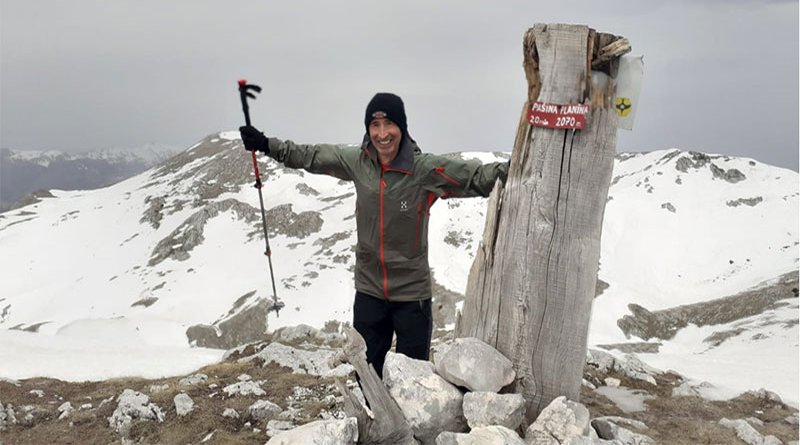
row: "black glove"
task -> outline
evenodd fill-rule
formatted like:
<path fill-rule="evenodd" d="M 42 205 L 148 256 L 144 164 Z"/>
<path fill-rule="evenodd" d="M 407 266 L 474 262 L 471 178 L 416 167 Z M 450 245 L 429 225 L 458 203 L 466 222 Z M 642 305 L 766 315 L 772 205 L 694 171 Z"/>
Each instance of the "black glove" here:
<path fill-rule="evenodd" d="M 268 138 L 261 132 L 253 126 L 243 126 L 239 128 L 241 138 L 244 144 L 246 150 L 251 151 L 257 150 L 266 154 L 269 154 L 269 145 Z"/>

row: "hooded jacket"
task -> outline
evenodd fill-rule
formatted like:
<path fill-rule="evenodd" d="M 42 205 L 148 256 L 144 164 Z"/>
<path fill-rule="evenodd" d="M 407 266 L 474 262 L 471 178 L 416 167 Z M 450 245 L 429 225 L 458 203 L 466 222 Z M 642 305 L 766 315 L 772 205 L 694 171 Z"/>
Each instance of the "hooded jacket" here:
<path fill-rule="evenodd" d="M 508 171 L 508 161 L 482 165 L 477 159 L 468 161 L 423 153 L 410 137 L 403 138 L 396 158 L 387 166 L 382 166 L 367 134 L 360 148 L 322 144 L 316 145 L 303 145 L 274 138 L 269 139 L 269 156 L 291 168 L 301 168 L 312 173 L 325 174 L 354 183 L 357 193 L 356 206 L 357 237 L 355 279 L 355 288 L 360 292 L 389 301 L 412 301 L 430 298 L 432 294 L 427 242 L 428 222 L 431 207 L 437 199 L 451 197 L 488 196 L 498 178 L 505 182 Z"/>

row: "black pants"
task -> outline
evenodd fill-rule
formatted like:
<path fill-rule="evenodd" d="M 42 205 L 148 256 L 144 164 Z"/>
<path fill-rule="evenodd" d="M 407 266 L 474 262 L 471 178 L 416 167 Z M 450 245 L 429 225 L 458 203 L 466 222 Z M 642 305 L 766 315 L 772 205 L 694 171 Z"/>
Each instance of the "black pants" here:
<path fill-rule="evenodd" d="M 396 351 L 414 359 L 428 360 L 432 333 L 432 322 L 431 299 L 409 302 L 393 302 L 371 296 L 357 291 L 355 296 L 353 322 L 354 327 L 365 340 L 367 348 L 367 362 L 373 365 L 378 375 L 382 377 L 382 372 L 386 354 L 391 349 L 393 334 L 397 334 Z"/>

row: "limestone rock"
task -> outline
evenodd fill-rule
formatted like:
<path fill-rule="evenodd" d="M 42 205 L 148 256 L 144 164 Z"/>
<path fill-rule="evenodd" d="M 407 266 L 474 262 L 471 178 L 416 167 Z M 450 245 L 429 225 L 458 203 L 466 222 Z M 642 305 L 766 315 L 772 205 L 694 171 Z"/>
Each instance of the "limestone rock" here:
<path fill-rule="evenodd" d="M 467 434 L 462 433 L 444 432 L 440 434 L 436 439 L 435 445 L 526 445 L 516 432 L 503 426 L 488 426 L 473 429 Z"/>
<path fill-rule="evenodd" d="M 610 417 L 593 419 L 591 423 L 599 438 L 607 440 L 618 441 L 627 445 L 656 445 L 656 441 L 645 435 L 633 432 L 618 425 L 618 423 L 627 423 L 641 429 L 646 429 L 646 425 L 636 421 L 626 419 Z"/>
<path fill-rule="evenodd" d="M 386 357 L 383 373 L 384 382 L 390 394 L 397 403 L 412 429 L 415 438 L 424 445 L 434 444 L 438 434 L 444 431 L 463 432 L 467 430 L 466 420 L 463 416 L 463 395 L 459 389 L 434 372 L 434 366 L 428 361 L 411 359 L 402 354 L 389 352 Z"/>
<path fill-rule="evenodd" d="M 537 419 L 526 429 L 525 439 L 528 444 L 561 444 L 574 437 L 589 435 L 590 415 L 588 409 L 582 404 L 568 400 L 563 395 L 555 399 L 542 411 Z"/>
<path fill-rule="evenodd" d="M 746 421 L 742 419 L 730 420 L 726 418 L 722 418 L 719 422 L 720 425 L 734 430 L 738 438 L 750 445 L 782 445 L 782 443 L 777 437 L 770 435 L 765 437 Z"/>
<path fill-rule="evenodd" d="M 264 366 L 272 362 L 291 368 L 296 373 L 315 375 L 325 377 L 345 377 L 354 371 L 352 365 L 346 364 L 341 364 L 332 369 L 330 365 L 337 353 L 334 349 L 320 347 L 312 350 L 295 348 L 278 343 L 271 343 L 254 355 L 242 358 L 238 361 L 250 361 L 256 359 L 263 360 Z"/>
<path fill-rule="evenodd" d="M 196 373 L 181 379 L 179 382 L 179 386 L 192 386 L 200 384 L 204 382 L 208 379 L 208 375 L 200 373 Z"/>
<path fill-rule="evenodd" d="M 254 395 L 259 396 L 267 394 L 261 387 L 260 382 L 252 381 L 242 381 L 227 386 L 222 389 L 229 396 L 241 395 L 245 396 L 250 395 Z"/>
<path fill-rule="evenodd" d="M 501 426 L 514 430 L 523 423 L 525 412 L 525 402 L 522 394 L 498 394 L 491 392 L 469 392 L 464 395 L 463 404 L 464 415 L 471 429 L 496 425 Z"/>
<path fill-rule="evenodd" d="M 178 416 L 184 416 L 190 413 L 194 408 L 194 402 L 188 394 L 182 393 L 178 393 L 173 399 L 176 410 Z"/>
<path fill-rule="evenodd" d="M 65 418 L 69 417 L 74 410 L 70 402 L 64 402 L 57 408 L 57 412 L 59 413 L 58 419 L 61 420 L 65 419 Z"/>
<path fill-rule="evenodd" d="M 249 417 L 257 422 L 266 423 L 279 415 L 283 410 L 277 405 L 267 400 L 259 400 L 248 408 Z"/>
<path fill-rule="evenodd" d="M 0 431 L 3 431 L 17 423 L 15 412 L 11 403 L 7 404 L 5 408 L 3 406 L 2 401 L 0 401 Z"/>
<path fill-rule="evenodd" d="M 267 331 L 267 316 L 275 303 L 271 299 L 255 297 L 256 291 L 251 291 L 238 299 L 227 313 L 210 325 L 204 324 L 198 324 L 189 327 L 186 332 L 187 338 L 191 344 L 202 347 L 221 349 L 229 349 L 262 339 Z"/>
<path fill-rule="evenodd" d="M 281 432 L 272 437 L 265 445 L 305 445 L 309 444 L 320 445 L 338 445 L 355 444 L 358 439 L 358 431 L 357 422 L 355 418 L 350 417 L 342 420 L 321 420 L 312 422 L 287 431 Z"/>
<path fill-rule="evenodd" d="M 515 376 L 511 361 L 489 345 L 476 338 L 458 338 L 452 341 L 451 346 L 436 355 L 436 369 L 437 373 L 453 384 L 467 388 L 472 391 L 480 391 L 497 392 L 503 387 L 511 383 Z M 478 368 L 482 372 L 474 372 Z"/>
<path fill-rule="evenodd" d="M 160 408 L 154 404 L 149 402 L 149 396 L 130 389 L 125 389 L 117 398 L 118 405 L 111 417 L 108 418 L 109 426 L 118 433 L 126 434 L 131 425 L 134 420 L 146 420 L 164 422 L 164 415 Z"/>

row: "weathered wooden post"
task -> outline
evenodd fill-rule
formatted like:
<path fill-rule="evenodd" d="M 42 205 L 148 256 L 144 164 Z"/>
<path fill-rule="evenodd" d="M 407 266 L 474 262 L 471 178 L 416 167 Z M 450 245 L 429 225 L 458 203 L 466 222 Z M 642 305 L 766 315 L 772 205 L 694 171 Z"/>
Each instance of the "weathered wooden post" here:
<path fill-rule="evenodd" d="M 478 337 L 495 347 L 513 361 L 517 377 L 513 389 L 526 398 L 528 420 L 533 421 L 548 403 L 561 394 L 578 401 L 586 353 L 589 319 L 597 278 L 602 220 L 611 177 L 615 151 L 617 114 L 613 108 L 614 78 L 619 55 L 631 50 L 627 40 L 608 34 L 600 34 L 585 26 L 556 24 L 536 24 L 524 37 L 524 66 L 528 84 L 528 97 L 520 120 L 506 186 L 497 185 L 490 199 L 484 238 L 470 272 L 463 311 L 456 328 L 456 337 Z"/>

